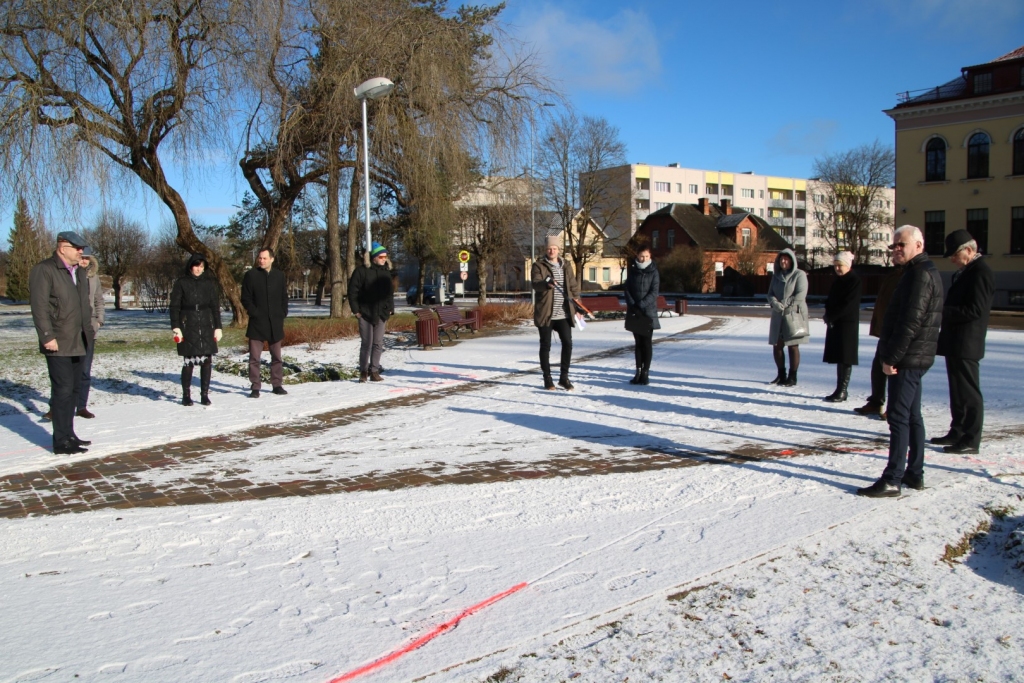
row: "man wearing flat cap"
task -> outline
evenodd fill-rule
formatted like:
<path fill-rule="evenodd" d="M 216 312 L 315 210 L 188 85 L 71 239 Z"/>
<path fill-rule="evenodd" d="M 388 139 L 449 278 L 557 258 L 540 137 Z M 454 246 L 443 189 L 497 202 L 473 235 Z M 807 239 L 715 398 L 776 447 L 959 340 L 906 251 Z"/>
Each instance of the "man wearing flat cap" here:
<path fill-rule="evenodd" d="M 74 418 L 80 390 L 84 362 L 92 332 L 89 278 L 85 271 L 78 268 L 83 250 L 88 246 L 82 237 L 72 231 L 64 231 L 57 235 L 57 246 L 53 256 L 34 266 L 29 275 L 30 302 L 33 321 L 39 341 L 40 352 L 45 355 L 51 386 L 50 406 L 53 428 L 53 452 L 57 454 L 74 454 L 87 452 L 84 446 L 91 442 L 79 439 L 74 430 Z"/>
<path fill-rule="evenodd" d="M 978 251 L 977 243 L 966 230 L 957 230 L 946 237 L 944 256 L 959 268 L 954 274 L 945 298 L 937 354 L 945 357 L 950 399 L 951 422 L 949 432 L 944 436 L 931 439 L 932 443 L 944 446 L 944 451 L 959 454 L 978 453 L 981 441 L 984 409 L 979 376 L 979 361 L 984 357 L 985 343 L 994 290 L 993 273 Z"/>

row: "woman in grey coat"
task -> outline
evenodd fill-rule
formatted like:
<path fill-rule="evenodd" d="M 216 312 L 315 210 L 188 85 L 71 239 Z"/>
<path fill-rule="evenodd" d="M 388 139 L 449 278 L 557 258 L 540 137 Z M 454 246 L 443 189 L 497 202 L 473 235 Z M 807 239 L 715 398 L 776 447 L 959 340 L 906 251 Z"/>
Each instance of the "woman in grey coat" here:
<path fill-rule="evenodd" d="M 797 268 L 795 253 L 790 249 L 785 249 L 776 256 L 773 276 L 767 297 L 768 302 L 772 310 L 769 335 L 769 342 L 773 347 L 773 353 L 778 372 L 776 378 L 770 382 L 782 386 L 795 386 L 797 382 L 797 372 L 800 361 L 799 345 L 809 341 L 808 309 L 806 304 L 807 280 L 806 274 Z M 784 348 L 788 348 L 790 364 L 788 376 L 786 370 Z"/>

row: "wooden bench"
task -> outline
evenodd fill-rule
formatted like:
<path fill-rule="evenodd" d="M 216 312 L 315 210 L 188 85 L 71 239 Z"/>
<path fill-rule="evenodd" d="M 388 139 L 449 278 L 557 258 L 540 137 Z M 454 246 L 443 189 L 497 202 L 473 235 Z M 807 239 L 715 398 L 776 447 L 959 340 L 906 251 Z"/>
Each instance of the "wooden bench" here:
<path fill-rule="evenodd" d="M 473 312 L 469 312 L 465 315 L 457 306 L 440 306 L 429 308 L 418 308 L 413 310 L 419 320 L 433 320 L 437 322 L 439 333 L 444 332 L 452 342 L 454 333 L 454 339 L 458 339 L 458 330 L 467 329 L 475 333 L 480 325 L 480 317 Z M 439 336 L 438 343 L 442 343 Z"/>
<path fill-rule="evenodd" d="M 620 303 L 618 297 L 612 296 L 599 296 L 595 297 L 585 297 L 580 299 L 582 305 L 592 312 L 624 312 L 627 308 Z"/>
<path fill-rule="evenodd" d="M 656 308 L 658 312 L 658 316 L 661 317 L 665 313 L 671 313 L 675 311 L 674 307 L 669 305 L 665 297 L 660 295 L 657 297 Z"/>

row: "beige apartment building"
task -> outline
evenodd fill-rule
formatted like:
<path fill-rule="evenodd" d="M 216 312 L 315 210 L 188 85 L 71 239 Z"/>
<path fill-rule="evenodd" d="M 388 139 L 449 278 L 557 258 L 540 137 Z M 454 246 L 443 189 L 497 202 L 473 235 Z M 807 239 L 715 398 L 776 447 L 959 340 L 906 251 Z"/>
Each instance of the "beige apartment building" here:
<path fill-rule="evenodd" d="M 813 267 L 831 264 L 831 247 L 817 221 L 815 205 L 823 203 L 825 190 L 810 179 L 760 175 L 752 172 L 730 172 L 688 168 L 672 163 L 665 166 L 646 164 L 632 164 L 601 170 L 633 188 L 633 212 L 631 225 L 626 225 L 626 218 L 604 228 L 612 239 L 627 240 L 649 214 L 672 204 L 687 204 L 696 206 L 702 200 L 721 206 L 723 199 L 732 204 L 734 212 L 746 212 L 764 219 L 780 236 L 793 245 L 799 256 Z M 887 263 L 887 246 L 891 243 L 892 222 L 888 220 L 870 231 L 869 263 Z M 894 190 L 886 189 L 875 207 L 891 216 L 894 205 Z"/>
<path fill-rule="evenodd" d="M 942 257 L 945 236 L 956 229 L 966 229 L 975 238 L 994 272 L 996 288 L 994 306 L 1024 308 L 1024 46 L 988 63 L 963 68 L 960 75 L 942 85 L 922 91 L 902 93 L 896 106 L 884 112 L 895 121 L 896 153 L 896 223 L 918 225 L 925 234 L 926 249 L 948 280 L 955 267 Z"/>

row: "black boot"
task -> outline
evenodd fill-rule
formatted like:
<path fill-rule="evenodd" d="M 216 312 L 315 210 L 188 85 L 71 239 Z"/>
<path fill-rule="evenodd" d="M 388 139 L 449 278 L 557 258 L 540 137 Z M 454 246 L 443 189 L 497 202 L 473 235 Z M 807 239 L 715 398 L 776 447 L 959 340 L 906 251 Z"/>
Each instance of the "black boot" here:
<path fill-rule="evenodd" d="M 645 364 L 642 368 L 639 380 L 639 384 L 644 385 L 649 385 L 649 374 L 650 366 Z"/>
<path fill-rule="evenodd" d="M 574 388 L 574 386 L 569 379 L 568 376 L 563 374 L 560 377 L 558 384 L 564 389 L 571 392 Z"/>
<path fill-rule="evenodd" d="M 787 377 L 786 374 L 786 369 L 784 365 L 778 366 L 777 376 L 772 380 L 771 380 L 770 384 L 784 385 Z"/>
<path fill-rule="evenodd" d="M 182 405 L 185 406 L 192 406 L 193 402 L 191 396 L 191 387 L 193 366 L 189 365 L 185 365 L 182 369 L 181 376 L 181 383 L 183 392 Z"/>
<path fill-rule="evenodd" d="M 791 369 L 788 374 L 784 382 L 779 382 L 780 386 L 789 387 L 797 385 L 797 370 Z"/>
<path fill-rule="evenodd" d="M 843 364 L 837 365 L 837 387 L 835 392 L 824 399 L 829 402 L 843 402 L 847 400 L 848 396 L 848 386 L 851 378 L 852 366 Z"/>
<path fill-rule="evenodd" d="M 551 376 L 549 375 L 544 375 L 543 379 L 544 383 L 544 390 L 555 390 L 556 386 Z"/>
<path fill-rule="evenodd" d="M 632 379 L 629 380 L 629 383 L 635 385 L 640 383 L 642 369 L 640 365 L 638 365 L 635 374 Z"/>
<path fill-rule="evenodd" d="M 200 403 L 205 406 L 211 405 L 211 402 L 209 398 L 209 388 L 211 380 L 212 370 L 212 361 L 208 361 L 201 366 L 201 398 Z"/>
<path fill-rule="evenodd" d="M 786 378 L 786 367 L 784 351 L 780 346 L 773 346 L 773 357 L 777 367 L 777 374 L 775 379 L 770 382 L 770 384 L 784 385 Z"/>

